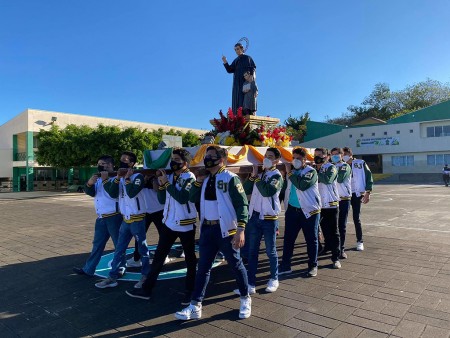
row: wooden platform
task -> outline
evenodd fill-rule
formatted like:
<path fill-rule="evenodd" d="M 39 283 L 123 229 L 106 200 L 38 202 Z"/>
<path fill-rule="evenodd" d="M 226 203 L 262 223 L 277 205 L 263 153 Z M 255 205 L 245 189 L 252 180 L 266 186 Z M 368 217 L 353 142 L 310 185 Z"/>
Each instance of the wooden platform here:
<path fill-rule="evenodd" d="M 263 116 L 247 115 L 245 118 L 247 122 L 249 122 L 251 126 L 257 127 L 262 125 L 271 126 L 275 126 L 279 124 L 280 120 L 281 119 L 271 117 Z M 209 122 L 215 127 L 214 119 L 213 119 Z"/>

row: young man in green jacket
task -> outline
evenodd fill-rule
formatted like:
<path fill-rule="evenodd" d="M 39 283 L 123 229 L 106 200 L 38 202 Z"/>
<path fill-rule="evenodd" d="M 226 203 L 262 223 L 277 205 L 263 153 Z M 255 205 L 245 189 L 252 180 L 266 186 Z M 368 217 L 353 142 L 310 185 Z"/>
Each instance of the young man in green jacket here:
<path fill-rule="evenodd" d="M 120 262 L 124 259 L 128 245 L 133 237 L 138 243 L 139 252 L 141 256 L 142 268 L 141 272 L 142 274 L 141 280 L 134 286 L 140 288 L 150 270 L 149 255 L 146 239 L 145 219 L 146 213 L 146 203 L 144 194 L 142 190 L 144 187 L 144 176 L 139 173 L 134 173 L 132 169 L 136 163 L 137 159 L 135 154 L 131 152 L 123 152 L 120 159 L 120 168 L 115 179 L 106 183 L 104 187 L 106 192 L 113 198 L 119 198 L 119 206 L 123 219 L 120 227 L 118 243 L 111 266 L 111 270 L 108 278 L 94 285 L 98 288 L 103 288 L 114 287 L 118 285 L 117 281 Z"/>
<path fill-rule="evenodd" d="M 190 202 L 200 201 L 200 222 L 199 259 L 194 290 L 192 294 L 190 305 L 175 314 L 176 318 L 182 320 L 197 319 L 202 317 L 202 302 L 205 296 L 206 288 L 209 282 L 210 272 L 216 256 L 219 250 L 223 253 L 229 265 L 235 274 L 241 297 L 240 302 L 239 318 L 248 318 L 251 314 L 251 299 L 249 295 L 247 272 L 240 257 L 239 250 L 245 243 L 245 228 L 248 218 L 248 203 L 244 189 L 238 176 L 225 168 L 227 153 L 226 149 L 213 145 L 207 148 L 204 164 L 208 174 L 197 174 L 196 181 L 190 191 Z"/>
<path fill-rule="evenodd" d="M 318 173 L 318 186 L 322 204 L 320 225 L 325 239 L 325 247 L 331 250 L 332 256 L 333 267 L 337 269 L 341 268 L 340 257 L 340 240 L 338 228 L 338 211 L 339 199 L 336 182 L 337 174 L 337 169 L 333 164 L 329 162 L 328 150 L 325 148 L 316 148 L 314 160 Z"/>
<path fill-rule="evenodd" d="M 259 174 L 257 165 L 254 165 L 252 175 L 245 181 L 244 185 L 245 193 L 251 196 L 249 210 L 249 222 L 246 227 L 248 242 L 248 270 L 249 294 L 255 294 L 256 276 L 260 243 L 263 236 L 265 241 L 266 253 L 269 259 L 270 271 L 270 277 L 265 292 L 275 292 L 278 288 L 279 284 L 278 277 L 278 258 L 276 246 L 276 232 L 278 228 L 278 216 L 281 211 L 279 196 L 283 183 L 283 179 L 281 173 L 276 167 L 280 159 L 281 155 L 280 151 L 276 148 L 267 148 L 263 162 L 263 172 Z M 239 289 L 234 291 L 239 294 Z"/>
<path fill-rule="evenodd" d="M 293 155 L 293 159 L 292 163 L 285 163 L 287 188 L 286 188 L 284 201 L 285 207 L 285 228 L 283 248 L 283 257 L 279 269 L 279 275 L 289 274 L 292 273 L 291 263 L 296 239 L 300 230 L 304 231 L 303 232 L 307 247 L 308 263 L 308 276 L 313 277 L 317 276 L 318 268 L 318 234 L 321 206 L 318 184 L 317 172 L 314 168 L 306 164 L 306 151 L 301 148 L 296 148 L 292 150 Z"/>
<path fill-rule="evenodd" d="M 342 160 L 343 152 L 342 148 L 335 147 L 331 151 L 331 160 L 335 165 L 337 169 L 337 189 L 339 197 L 339 205 L 338 226 L 340 238 L 340 244 L 341 248 L 340 257 L 342 259 L 346 259 L 347 255 L 345 252 L 346 224 L 347 224 L 348 214 L 350 207 L 350 202 L 352 194 L 351 187 L 351 167 L 347 163 Z"/>
<path fill-rule="evenodd" d="M 351 183 L 352 187 L 352 194 L 351 203 L 353 214 L 353 219 L 355 226 L 357 241 L 356 251 L 364 251 L 362 227 L 360 218 L 361 210 L 361 204 L 365 204 L 369 203 L 373 184 L 373 179 L 372 174 L 367 164 L 364 160 L 354 158 L 351 148 L 347 147 L 343 148 L 344 153 L 343 160 L 351 166 L 352 170 L 352 179 Z"/>

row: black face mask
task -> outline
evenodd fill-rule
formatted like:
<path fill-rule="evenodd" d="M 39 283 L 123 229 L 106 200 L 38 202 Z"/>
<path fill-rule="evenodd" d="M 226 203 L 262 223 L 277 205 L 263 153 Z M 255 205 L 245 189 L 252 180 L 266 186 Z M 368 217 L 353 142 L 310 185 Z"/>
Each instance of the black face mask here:
<path fill-rule="evenodd" d="M 314 162 L 317 164 L 321 164 L 325 162 L 325 158 L 323 158 L 319 156 L 315 156 L 314 158 Z"/>
<path fill-rule="evenodd" d="M 122 168 L 128 169 L 129 167 L 129 163 L 127 163 L 120 161 L 119 168 L 124 169 Z"/>
<path fill-rule="evenodd" d="M 102 165 L 98 165 L 97 170 L 98 168 L 98 172 L 106 171 L 105 167 Z"/>
<path fill-rule="evenodd" d="M 217 160 L 218 159 L 214 160 L 210 157 L 206 157 L 205 156 L 204 161 L 205 168 L 211 168 L 216 166 L 217 164 L 216 162 Z"/>
<path fill-rule="evenodd" d="M 171 160 L 173 161 L 170 161 L 170 167 L 173 171 L 177 171 L 181 169 L 184 165 L 183 163 L 179 163 L 175 161 Z"/>

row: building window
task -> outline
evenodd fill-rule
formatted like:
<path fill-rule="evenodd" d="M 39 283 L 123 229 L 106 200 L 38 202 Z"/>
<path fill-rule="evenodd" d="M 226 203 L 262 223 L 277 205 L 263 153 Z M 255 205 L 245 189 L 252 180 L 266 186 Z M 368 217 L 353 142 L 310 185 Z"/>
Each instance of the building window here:
<path fill-rule="evenodd" d="M 396 134 L 400 134 L 400 131 L 398 130 L 397 129 Z"/>
<path fill-rule="evenodd" d="M 413 133 L 413 129 L 409 129 L 411 130 L 408 132 Z"/>
<path fill-rule="evenodd" d="M 407 155 L 403 156 L 391 156 L 391 157 L 392 166 L 396 166 L 394 167 L 401 166 L 414 166 L 414 156 L 412 155 Z"/>
<path fill-rule="evenodd" d="M 427 137 L 437 137 L 450 136 L 450 125 L 444 125 L 446 126 L 441 126 L 427 127 Z"/>
<path fill-rule="evenodd" d="M 375 136 L 375 133 L 372 133 L 372 136 Z"/>
<path fill-rule="evenodd" d="M 431 155 L 427 155 L 427 165 L 432 166 L 441 166 L 441 165 L 450 163 L 450 154 L 435 154 Z"/>
<path fill-rule="evenodd" d="M 387 135 L 387 132 L 385 130 L 384 135 Z"/>
<path fill-rule="evenodd" d="M 350 133 L 349 138 L 352 138 L 352 134 L 351 135 Z"/>

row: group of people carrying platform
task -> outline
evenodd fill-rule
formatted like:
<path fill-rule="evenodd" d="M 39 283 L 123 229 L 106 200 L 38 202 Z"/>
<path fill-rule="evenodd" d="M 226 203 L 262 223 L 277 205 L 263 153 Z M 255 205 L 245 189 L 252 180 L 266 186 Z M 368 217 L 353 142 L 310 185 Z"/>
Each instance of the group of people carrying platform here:
<path fill-rule="evenodd" d="M 276 168 L 282 156 L 277 148 L 268 148 L 265 153 L 262 173 L 255 164 L 252 173 L 243 184 L 238 176 L 226 169 L 227 150 L 213 144 L 207 148 L 204 163 L 206 171 L 197 173 L 197 178 L 189 169 L 191 154 L 183 148 L 174 148 L 170 162 L 171 174 L 167 174 L 164 169 L 159 169 L 158 177 L 149 178 L 133 171 L 137 156 L 131 152 L 124 152 L 120 159 L 120 169 L 115 177 L 109 178 L 109 173 L 113 171 L 114 161 L 111 156 L 101 156 L 98 161 L 99 174 L 93 175 L 86 184 L 86 193 L 95 198 L 95 206 L 98 217 L 96 221 L 92 252 L 83 268 L 73 268 L 77 274 L 93 276 L 109 237 L 114 241 L 115 249 L 109 277 L 95 284 L 99 288 L 115 287 L 119 278 L 123 275 L 127 266 L 141 266 L 142 277 L 134 287 L 125 293 L 131 297 L 149 300 L 158 277 L 176 240 L 180 239 L 187 267 L 184 298 L 180 304 L 188 306 L 175 314 L 176 318 L 182 320 L 202 318 L 202 306 L 212 267 L 218 253 L 222 253 L 234 273 L 238 287 L 234 292 L 240 296 L 239 318 L 248 318 L 251 314 L 251 294 L 256 293 L 256 281 L 260 244 L 263 237 L 270 267 L 270 276 L 265 292 L 275 292 L 279 286 L 279 275 L 292 273 L 292 260 L 296 238 L 302 228 L 307 246 L 308 264 L 307 274 L 312 278 L 318 273 L 318 254 L 330 251 L 334 268 L 341 268 L 340 260 L 346 258 L 345 239 L 347 217 L 351 204 L 357 237 L 357 250 L 364 250 L 360 218 L 361 204 L 369 202 L 373 176 L 364 160 L 354 159 L 350 148 L 333 148 L 330 155 L 325 147 L 315 149 L 314 165 L 307 165 L 307 152 L 302 148 L 293 148 L 293 163 L 285 163 L 285 174 Z M 285 228 L 282 259 L 279 265 L 276 244 L 283 195 L 285 212 Z M 151 261 L 146 239 L 146 233 L 152 221 L 158 230 L 159 238 L 155 253 Z M 197 215 L 200 221 L 199 252 L 198 260 L 195 251 L 195 238 Z M 126 261 L 126 250 L 133 236 L 135 240 L 135 254 Z M 319 249 L 319 224 L 325 240 L 324 246 Z M 242 261 L 244 257 L 247 261 L 247 269 Z M 249 205 L 247 195 L 251 196 Z"/>

